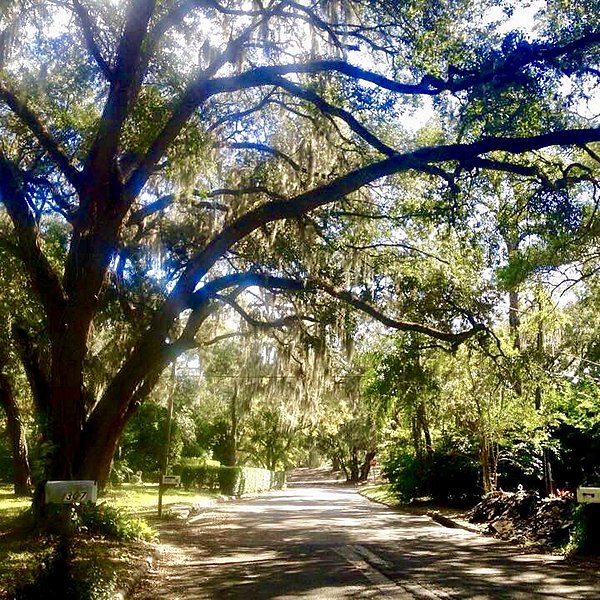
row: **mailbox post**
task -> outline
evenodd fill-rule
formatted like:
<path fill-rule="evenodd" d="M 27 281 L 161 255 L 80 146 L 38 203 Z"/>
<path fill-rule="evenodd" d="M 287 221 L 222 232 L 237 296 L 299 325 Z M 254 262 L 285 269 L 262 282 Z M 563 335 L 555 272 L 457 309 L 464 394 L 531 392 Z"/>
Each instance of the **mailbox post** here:
<path fill-rule="evenodd" d="M 77 505 L 85 503 L 95 503 L 97 499 L 97 485 L 96 481 L 90 480 L 59 480 L 57 481 L 47 481 L 44 488 L 45 500 L 45 504 L 51 506 L 55 506 L 57 510 L 53 511 L 57 525 L 66 545 L 72 533 L 72 519 L 73 505 Z"/>

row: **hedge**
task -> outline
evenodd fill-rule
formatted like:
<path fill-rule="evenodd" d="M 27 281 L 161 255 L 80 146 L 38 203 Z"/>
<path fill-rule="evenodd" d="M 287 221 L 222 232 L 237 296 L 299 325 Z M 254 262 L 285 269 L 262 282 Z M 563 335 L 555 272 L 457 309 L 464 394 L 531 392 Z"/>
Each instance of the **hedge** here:
<path fill-rule="evenodd" d="M 281 489 L 285 486 L 286 480 L 284 471 L 273 472 L 265 469 L 235 466 L 217 466 L 213 464 L 191 462 L 187 462 L 174 468 L 174 472 L 180 475 L 182 485 L 187 489 L 194 488 L 214 491 L 219 490 L 222 494 L 230 496 L 240 496 L 244 494 L 264 491 L 274 489 Z"/>

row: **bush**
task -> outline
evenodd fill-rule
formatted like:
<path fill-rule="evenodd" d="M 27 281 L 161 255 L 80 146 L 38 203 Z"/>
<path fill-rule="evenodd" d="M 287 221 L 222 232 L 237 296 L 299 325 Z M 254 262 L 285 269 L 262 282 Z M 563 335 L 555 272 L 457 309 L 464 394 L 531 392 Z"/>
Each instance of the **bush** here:
<path fill-rule="evenodd" d="M 219 471 L 221 467 L 217 461 L 191 458 L 184 460 L 173 468 L 173 472 L 181 477 L 181 483 L 187 489 L 194 488 L 215 491 L 219 489 Z"/>
<path fill-rule="evenodd" d="M 577 504 L 573 510 L 573 528 L 567 549 L 568 553 L 595 554 L 600 554 L 600 540 L 597 533 L 600 529 L 600 505 L 596 504 Z"/>
<path fill-rule="evenodd" d="M 277 472 L 252 467 L 222 466 L 214 461 L 187 459 L 174 468 L 174 472 L 181 476 L 182 485 L 187 489 L 194 488 L 214 491 L 219 490 L 222 494 L 230 496 L 238 496 L 248 493 L 252 493 L 274 489 L 281 489 L 285 486 L 286 480 L 285 472 L 281 471 Z"/>
<path fill-rule="evenodd" d="M 427 491 L 427 481 L 429 477 L 426 471 L 426 465 L 420 464 L 412 454 L 402 450 L 391 452 L 383 466 L 383 473 L 389 481 L 392 492 L 401 500 L 405 502 L 409 502 L 419 497 L 426 495 Z"/>
<path fill-rule="evenodd" d="M 243 467 L 227 466 L 219 467 L 218 476 L 220 492 L 225 495 L 234 496 L 241 496 L 245 491 L 243 472 Z"/>
<path fill-rule="evenodd" d="M 94 505 L 89 504 L 80 506 L 77 512 L 77 529 L 83 531 L 121 541 L 156 541 L 158 536 L 156 531 L 143 520 L 129 516 L 121 509 L 105 504 Z"/>
<path fill-rule="evenodd" d="M 405 502 L 409 502 L 417 498 L 428 496 L 437 502 L 466 503 L 474 501 L 480 497 L 481 490 L 478 484 L 479 472 L 478 462 L 471 456 L 450 450 L 441 449 L 433 453 L 431 458 L 419 462 L 411 453 L 403 449 L 391 453 L 384 464 L 383 470 L 390 483 L 391 489 L 399 499 Z"/>
<path fill-rule="evenodd" d="M 112 600 L 115 596 L 114 592 L 115 584 L 114 574 L 108 573 L 97 565 L 89 565 L 83 570 L 74 564 L 73 555 L 73 548 L 69 539 L 63 538 L 56 546 L 50 554 L 42 560 L 32 581 L 20 582 L 12 591 L 10 597 L 16 600 L 38 600 L 42 598 L 49 600 Z"/>
<path fill-rule="evenodd" d="M 479 485 L 479 463 L 471 456 L 450 451 L 440 451 L 434 453 L 431 466 L 428 473 L 428 485 L 430 494 L 435 501 L 455 503 L 471 503 L 477 501 L 481 498 L 482 490 Z"/>

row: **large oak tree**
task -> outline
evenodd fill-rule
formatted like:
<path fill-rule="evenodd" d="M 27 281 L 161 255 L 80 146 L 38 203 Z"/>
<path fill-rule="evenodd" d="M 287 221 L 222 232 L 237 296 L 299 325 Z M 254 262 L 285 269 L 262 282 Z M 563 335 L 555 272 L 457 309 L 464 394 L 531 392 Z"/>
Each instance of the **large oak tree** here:
<path fill-rule="evenodd" d="M 506 171 L 550 192 L 591 178 L 589 169 L 572 164 L 572 148 L 585 148 L 592 157 L 600 135 L 596 121 L 565 112 L 597 84 L 600 31 L 597 13 L 563 12 L 550 1 L 535 38 L 498 32 L 492 23 L 493 7 L 505 2 L 336 0 L 253 0 L 76 0 L 36 2 L 2 2 L 0 41 L 0 198 L 11 224 L 1 243 L 20 260 L 43 323 L 43 332 L 28 331 L 26 367 L 53 452 L 47 475 L 52 478 L 93 478 L 105 483 L 121 430 L 170 362 L 195 344 L 220 305 L 227 304 L 258 326 L 257 315 L 246 312 L 240 299 L 251 286 L 272 289 L 275 298 L 288 298 L 270 319 L 283 326 L 325 297 L 341 301 L 395 328 L 427 334 L 446 344 L 457 344 L 483 329 L 474 307 L 452 303 L 417 322 L 394 310 L 397 282 L 383 271 L 350 280 L 344 274 L 346 258 L 367 249 L 410 251 L 397 237 L 398 207 L 413 193 L 429 194 L 440 218 L 450 215 L 481 170 Z M 439 111 L 436 134 L 419 134 L 417 104 Z M 377 223 L 365 245 L 358 242 L 363 223 Z M 550 162 L 543 152 L 555 148 Z"/>

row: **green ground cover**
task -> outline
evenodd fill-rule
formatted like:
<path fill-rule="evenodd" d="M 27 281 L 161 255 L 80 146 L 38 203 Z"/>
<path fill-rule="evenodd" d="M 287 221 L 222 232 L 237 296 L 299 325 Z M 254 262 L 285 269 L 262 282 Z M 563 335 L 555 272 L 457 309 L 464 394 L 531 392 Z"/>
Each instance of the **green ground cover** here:
<path fill-rule="evenodd" d="M 4 600 L 10 597 L 9 591 L 18 583 L 31 581 L 42 563 L 49 563 L 57 546 L 58 540 L 36 534 L 32 529 L 27 514 L 31 501 L 27 498 L 15 498 L 10 485 L 0 485 L 0 598 Z M 152 550 L 152 545 L 146 541 L 125 542 L 112 540 L 100 535 L 87 536 L 81 535 L 74 539 L 73 567 L 75 571 L 88 574 L 93 573 L 99 582 L 103 582 L 104 589 L 120 589 L 146 561 Z M 110 489 L 99 497 L 98 504 L 105 504 L 120 513 L 141 518 L 152 526 L 157 524 L 158 484 L 124 484 Z M 214 495 L 174 488 L 170 488 L 163 496 L 163 514 L 170 515 L 170 507 L 175 504 L 206 505 L 214 500 Z M 90 600 L 104 597 L 101 586 L 88 592 Z"/>
<path fill-rule="evenodd" d="M 386 505 L 392 507 L 398 507 L 403 506 L 401 502 L 392 492 L 389 484 L 382 484 L 380 485 L 365 487 L 360 490 L 360 494 L 372 500 Z"/>

